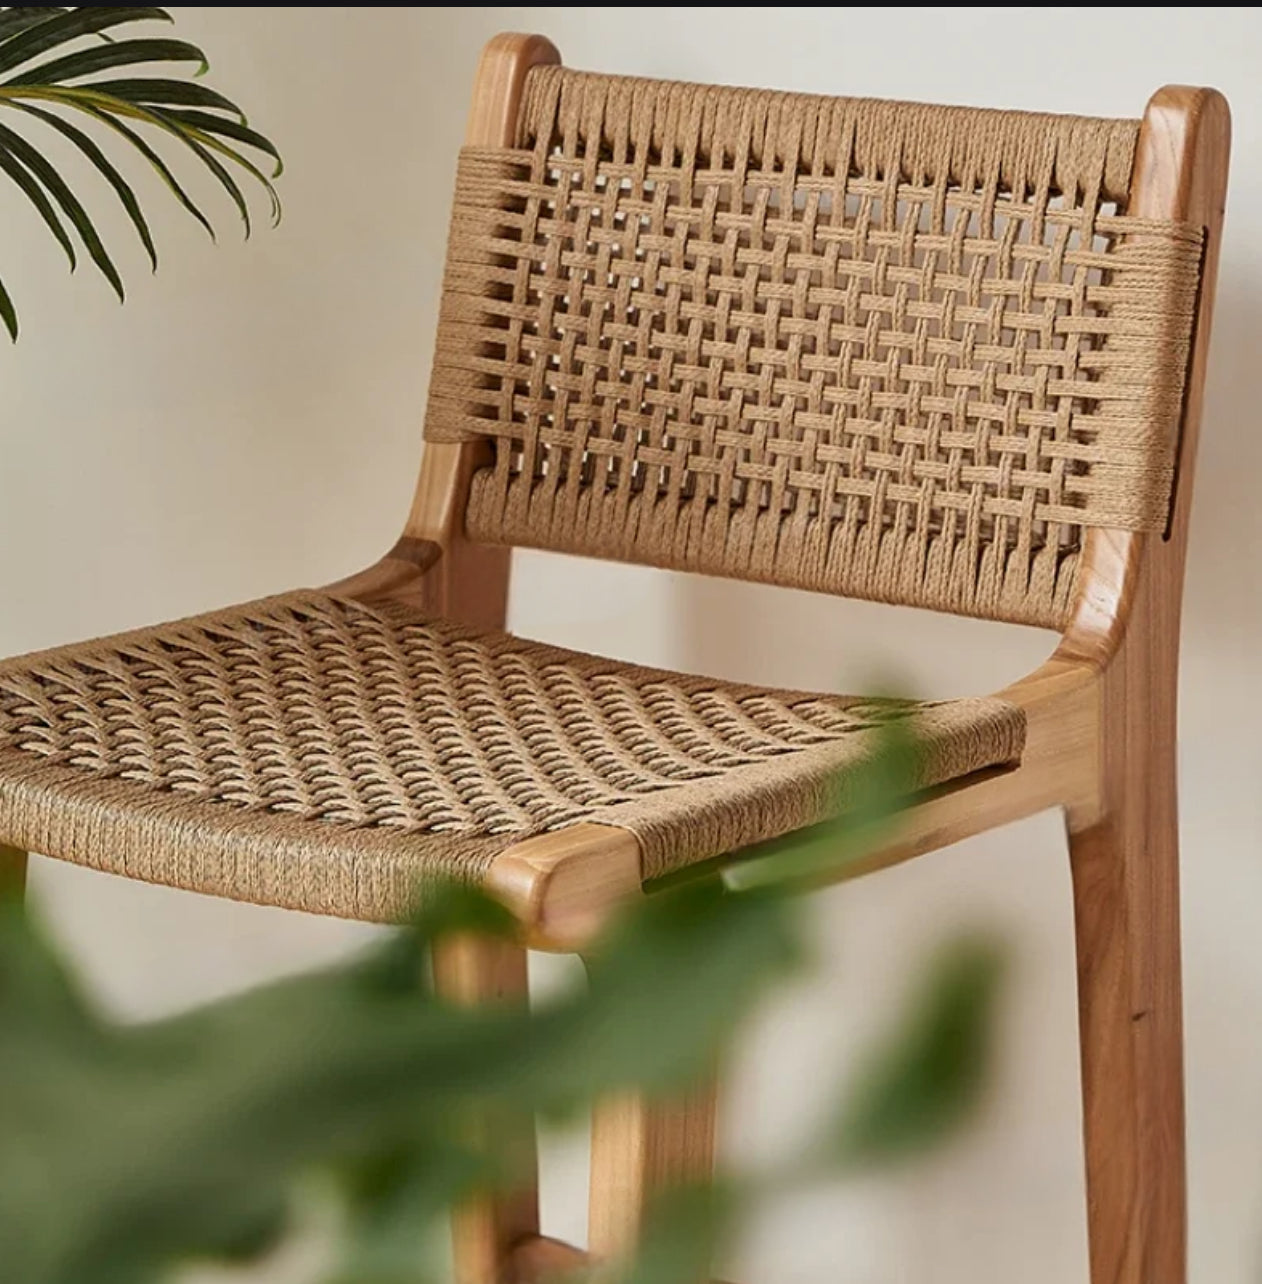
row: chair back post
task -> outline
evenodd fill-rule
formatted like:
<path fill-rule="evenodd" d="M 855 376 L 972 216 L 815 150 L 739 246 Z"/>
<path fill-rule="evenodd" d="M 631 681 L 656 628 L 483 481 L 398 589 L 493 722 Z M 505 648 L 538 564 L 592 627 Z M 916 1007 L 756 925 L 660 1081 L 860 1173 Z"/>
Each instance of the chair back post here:
<path fill-rule="evenodd" d="M 1179 630 L 1190 502 L 1226 186 L 1230 125 L 1226 101 L 1213 90 L 1169 87 L 1159 91 L 1148 105 L 1137 147 L 1131 208 L 1139 216 L 1182 220 L 1204 229 L 1203 264 L 1168 524 L 1165 535 L 1094 531 L 1087 540 L 1079 600 L 1060 653 L 1096 675 L 1096 798 L 1088 809 L 1068 808 L 1077 947 L 1091 1279 L 1132 1284 L 1155 1279 L 1180 1284 L 1186 1279 L 1186 1209 L 1177 781 L 1177 698 Z"/>
<path fill-rule="evenodd" d="M 410 595 L 395 584 L 392 597 L 412 596 L 426 611 L 476 627 L 500 629 L 505 625 L 511 549 L 473 544 L 465 537 L 464 518 L 471 476 L 487 457 L 486 443 L 474 441 L 452 444 L 430 443 L 426 446 L 414 501 L 403 536 L 384 563 L 403 563 L 404 582 L 411 585 Z M 515 1154 L 526 1175 L 519 1189 L 474 1197 L 455 1210 L 452 1224 L 454 1284 L 490 1284 L 505 1279 L 514 1250 L 539 1238 L 536 1143 L 533 1116 L 475 1120 L 469 1140 L 476 1145 Z M 526 72 L 535 65 L 560 61 L 556 48 L 541 36 L 501 34 L 485 45 L 475 79 L 465 141 L 471 145 L 507 146 L 512 142 Z M 464 1004 L 528 1002 L 528 969 L 525 949 L 502 942 L 468 935 L 440 943 L 434 957 L 435 985 L 449 999 Z"/>
<path fill-rule="evenodd" d="M 465 517 L 472 474 L 491 461 L 490 442 L 478 439 L 456 443 L 426 442 L 420 473 L 403 534 L 386 556 L 364 572 L 327 587 L 331 591 L 366 602 L 389 600 L 411 602 L 434 614 L 476 627 L 502 629 L 506 615 L 511 555 L 510 547 L 473 543 L 465 535 Z M 465 138 L 466 146 L 512 146 L 526 74 L 535 66 L 560 63 L 560 53 L 543 35 L 500 33 L 485 45 L 477 68 Z"/>
<path fill-rule="evenodd" d="M 455 444 L 427 443 L 414 500 L 400 544 L 406 547 L 418 540 L 426 557 L 434 556 L 433 545 L 441 551 L 423 579 L 421 595 L 424 606 L 435 613 L 478 627 L 503 628 L 506 616 L 511 550 L 506 547 L 473 544 L 465 536 L 464 523 L 470 480 L 476 469 L 489 461 L 489 444 L 481 440 Z M 541 35 L 503 33 L 491 39 L 483 49 L 476 75 L 465 140 L 466 146 L 511 146 L 522 92 L 528 72 L 536 65 L 559 63 L 560 55 L 551 42 Z"/>
<path fill-rule="evenodd" d="M 1173 634 L 1175 663 L 1189 521 L 1226 192 L 1231 119 L 1225 98 L 1212 89 L 1166 86 L 1155 93 L 1146 108 L 1136 149 L 1130 212 L 1139 217 L 1165 219 L 1200 225 L 1205 233 L 1199 295 L 1180 426 L 1174 486 L 1165 535 L 1095 528 L 1086 535 L 1075 608 L 1058 654 L 1103 671 L 1119 652 L 1134 612 L 1143 613 L 1144 630 L 1158 622 L 1146 613 L 1160 610 L 1163 628 Z"/>

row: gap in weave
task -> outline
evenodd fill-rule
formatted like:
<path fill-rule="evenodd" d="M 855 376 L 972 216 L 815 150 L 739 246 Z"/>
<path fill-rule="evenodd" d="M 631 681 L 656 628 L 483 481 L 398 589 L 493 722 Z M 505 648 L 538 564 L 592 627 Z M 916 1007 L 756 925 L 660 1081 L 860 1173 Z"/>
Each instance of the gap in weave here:
<path fill-rule="evenodd" d="M 1088 461 L 1067 446 L 1092 443 L 1074 424 L 1094 408 L 1088 399 L 1046 391 L 1067 379 L 1087 383 L 1097 376 L 1076 362 L 1103 342 L 1088 326 L 1073 334 L 1065 320 L 1100 316 L 1093 297 L 1102 275 L 1083 255 L 1111 248 L 1094 227 L 1116 207 L 1083 208 L 1081 192 L 1017 190 L 871 172 L 808 172 L 778 156 L 740 168 L 729 151 L 704 159 L 689 173 L 656 151 L 555 137 L 545 166 L 526 299 L 538 303 L 549 341 L 532 348 L 528 322 L 519 353 L 542 383 L 541 399 L 520 383 L 508 400 L 527 407 L 521 434 L 507 445 L 507 465 L 552 485 L 711 504 L 881 532 L 919 528 L 923 540 L 971 527 L 982 544 L 1077 547 L 1081 528 L 1043 512 L 1085 507 Z"/>

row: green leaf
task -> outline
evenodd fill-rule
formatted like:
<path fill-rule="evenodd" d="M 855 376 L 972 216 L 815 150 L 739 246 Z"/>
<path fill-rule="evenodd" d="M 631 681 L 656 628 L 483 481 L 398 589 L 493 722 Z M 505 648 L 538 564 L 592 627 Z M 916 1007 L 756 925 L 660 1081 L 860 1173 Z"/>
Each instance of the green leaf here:
<path fill-rule="evenodd" d="M 102 7 L 76 7 L 63 14 L 31 26 L 22 33 L 0 43 L 0 74 L 6 73 L 30 59 L 85 35 L 95 33 L 133 21 L 155 19 L 170 22 L 171 16 L 161 8 Z"/>
<path fill-rule="evenodd" d="M 0 9 L 0 41 L 45 21 L 54 16 L 69 12 L 69 8 L 61 7 L 11 7 Z"/>
<path fill-rule="evenodd" d="M 23 1039 L 34 1038 L 43 1044 L 68 1038 L 77 1043 L 82 1040 L 96 1044 L 102 1028 L 75 979 L 47 944 L 37 918 L 19 901 L 6 899 L 0 906 L 0 1026 L 6 1033 L 0 1045 L 0 1056 Z"/>
<path fill-rule="evenodd" d="M 87 112 L 109 123 L 142 150 L 157 168 L 159 163 L 153 150 L 139 141 L 139 136 L 118 121 L 118 116 L 149 124 L 177 139 L 194 153 L 226 190 L 241 214 L 248 236 L 250 229 L 249 210 L 239 186 L 210 152 L 215 151 L 227 156 L 245 169 L 260 182 L 269 196 L 274 221 L 280 217 L 279 201 L 269 180 L 254 165 L 217 139 L 194 128 L 169 120 L 159 111 L 97 93 L 92 86 L 60 87 L 29 86 L 7 93 L 0 86 L 0 97 L 38 98 Z M 210 230 L 210 225 L 185 196 L 164 164 L 159 171 L 185 206 Z"/>
<path fill-rule="evenodd" d="M 994 940 L 967 938 L 954 942 L 935 959 L 920 984 L 918 995 L 900 1025 L 869 1055 L 846 1098 L 832 1136 L 832 1150 L 838 1161 L 851 1169 L 896 1161 L 936 1145 L 963 1123 L 979 1103 L 990 1059 L 996 1005 L 1005 956 Z"/>
<path fill-rule="evenodd" d="M 515 939 L 518 929 L 517 920 L 506 907 L 477 887 L 461 882 L 449 881 L 430 886 L 417 908 L 412 925 L 420 946 L 426 946 L 441 938 L 460 933 L 472 933 L 506 941 Z"/>
<path fill-rule="evenodd" d="M 12 299 L 2 281 L 0 281 L 0 317 L 3 321 L 8 332 L 11 340 L 15 342 L 18 336 L 18 322 Z"/>
<path fill-rule="evenodd" d="M 707 1074 L 720 1047 L 754 1002 L 804 960 L 788 900 L 763 893 L 731 894 L 714 878 L 649 895 L 618 923 L 589 959 L 589 1002 L 541 1010 L 529 1033 L 535 1043 L 519 1057 L 515 1075 L 541 1110 L 562 1109 L 576 1097 L 638 1085 L 651 1092 L 681 1087 Z"/>
<path fill-rule="evenodd" d="M 510 1064 L 531 1016 L 523 1010 L 462 1010 L 427 998 L 416 966 L 404 973 L 357 964 L 280 983 L 171 1020 L 144 1027 L 101 1027 L 59 982 L 60 971 L 38 935 L 11 920 L 0 920 L 0 1132 L 0 1251 L 6 1284 L 141 1284 L 174 1259 L 190 1255 L 218 1257 L 267 1247 L 284 1228 L 285 1192 L 297 1173 L 315 1162 L 364 1166 L 386 1152 L 431 1153 L 477 1081 Z M 443 910 L 440 930 L 467 930 L 505 912 L 467 898 Z M 424 941 L 407 932 L 414 961 Z"/>
<path fill-rule="evenodd" d="M 427 1009 L 415 994 L 374 1003 L 342 979 L 323 977 L 315 982 L 258 995 L 172 1023 L 137 1031 L 113 1031 L 97 1052 L 7 1030 L 0 1052 L 0 1133 L 0 1258 L 14 1284 L 136 1284 L 179 1255 L 217 1256 L 265 1247 L 283 1230 L 284 1190 L 303 1165 L 321 1158 L 365 1152 L 406 1138 L 416 1103 L 423 1103 L 429 1078 L 427 1050 L 436 1043 L 438 1097 L 449 1111 L 462 1046 L 452 1014 Z"/>
<path fill-rule="evenodd" d="M 736 1187 L 717 1182 L 674 1187 L 662 1192 L 652 1206 L 635 1260 L 617 1279 L 616 1284 L 699 1284 L 710 1279 L 714 1257 L 745 1202 Z"/>
<path fill-rule="evenodd" d="M 26 858 L 24 854 L 15 852 L 11 849 L 0 847 L 0 914 L 10 909 L 20 913 L 25 899 L 26 869 Z"/>
<path fill-rule="evenodd" d="M 218 152 L 227 156 L 245 169 L 262 184 L 271 202 L 274 221 L 279 218 L 279 201 L 271 184 L 265 175 L 231 148 L 209 135 L 166 118 L 162 112 L 92 93 L 90 87 L 79 87 L 89 92 L 79 100 L 91 104 L 104 114 L 111 116 L 120 114 L 141 122 L 150 124 L 171 135 L 189 148 L 208 169 L 229 195 L 242 217 L 247 238 L 252 230 L 248 205 L 239 186 L 228 171 L 211 153 Z"/>
<path fill-rule="evenodd" d="M 157 268 L 156 250 L 149 227 L 133 190 L 93 140 L 83 132 L 54 114 L 28 104 L 14 102 L 12 106 L 43 121 L 74 143 L 88 158 L 115 191 L 149 256 L 153 269 Z"/>
<path fill-rule="evenodd" d="M 354 1166 L 391 1151 L 421 1155 L 473 1104 L 520 1112 L 539 1107 L 572 1111 L 598 1092 L 637 1081 L 672 1086 L 708 1067 L 716 1042 L 794 952 L 783 904 L 758 896 L 733 897 L 710 885 L 648 898 L 594 963 L 591 988 L 563 995 L 533 1014 L 518 1007 L 459 1008 L 426 995 L 417 965 L 425 935 L 390 944 L 390 964 L 361 964 L 289 980 L 147 1027 L 99 1027 L 74 1004 L 55 1000 L 56 987 L 36 983 L 48 966 L 0 967 L 9 984 L 0 993 L 0 1136 L 0 1259 L 14 1284 L 139 1284 L 179 1254 L 221 1255 L 244 1242 L 262 1244 L 282 1229 L 283 1194 L 296 1174 L 315 1162 Z M 449 932 L 504 924 L 504 911 L 476 892 L 463 892 L 430 917 L 425 932 Z"/>
<path fill-rule="evenodd" d="M 749 849 L 723 868 L 721 877 L 730 888 L 741 890 L 765 886 L 810 886 L 814 881 L 835 879 L 840 872 L 887 844 L 895 833 L 899 816 L 906 808 L 921 774 L 919 761 L 922 750 L 916 733 L 912 705 L 900 700 L 880 700 L 872 703 L 870 714 L 879 731 L 872 753 L 839 777 L 833 808 L 836 818 Z"/>
<path fill-rule="evenodd" d="M 214 229 L 206 216 L 191 198 L 162 158 L 149 144 L 146 140 L 115 117 L 83 101 L 76 100 L 65 103 L 84 112 L 106 125 L 128 141 L 149 163 L 185 210 L 190 214 L 204 227 L 211 239 L 215 239 Z"/>
<path fill-rule="evenodd" d="M 201 111 L 189 110 L 164 109 L 160 112 L 165 118 L 196 129 L 207 134 L 223 136 L 245 144 L 263 152 L 275 160 L 277 166 L 272 177 L 277 177 L 283 172 L 283 163 L 279 153 L 272 142 L 260 133 L 234 120 L 217 117 Z"/>
<path fill-rule="evenodd" d="M 180 61 L 196 61 L 200 64 L 199 74 L 208 68 L 206 57 L 198 47 L 183 41 L 158 39 L 140 39 L 123 41 L 79 51 L 40 65 L 4 82 L 5 86 L 58 83 L 118 66 L 157 62 Z"/>
<path fill-rule="evenodd" d="M 390 1150 L 352 1166 L 340 1175 L 346 1214 L 337 1265 L 324 1284 L 418 1284 L 425 1278 L 437 1283 L 443 1278 L 437 1262 L 426 1272 L 426 1260 L 434 1257 L 435 1233 L 447 1234 L 446 1214 L 453 1199 L 483 1188 L 490 1179 L 486 1160 L 442 1134 L 427 1137 L 406 1151 Z"/>
<path fill-rule="evenodd" d="M 243 221 L 245 238 L 249 237 L 252 229 L 248 203 L 240 187 L 230 173 L 211 153 L 210 148 L 179 128 L 172 126 L 175 132 L 198 157 L 224 188 L 237 208 Z"/>
<path fill-rule="evenodd" d="M 238 106 L 225 96 L 201 84 L 154 77 L 93 81 L 91 87 L 95 92 L 148 106 L 188 106 L 226 111 L 245 124 L 244 114 Z"/>
<path fill-rule="evenodd" d="M 152 7 L 93 6 L 73 7 L 0 8 L 0 105 L 16 107 L 58 132 L 83 154 L 111 188 L 123 206 L 152 263 L 156 266 L 156 246 L 140 201 L 107 147 L 57 113 L 56 108 L 78 111 L 107 126 L 144 157 L 180 203 L 214 236 L 210 220 L 182 185 L 164 157 L 132 127 L 137 122 L 150 125 L 178 139 L 212 175 L 238 209 L 248 237 L 252 221 L 243 186 L 231 167 L 239 165 L 265 188 L 275 220 L 280 218 L 279 198 L 268 176 L 237 148 L 255 149 L 273 160 L 278 175 L 282 169 L 281 155 L 265 135 L 251 128 L 239 107 L 224 95 L 205 86 L 185 83 L 180 72 L 145 77 L 143 64 L 193 61 L 198 75 L 208 68 L 204 53 L 195 45 L 183 40 L 115 38 L 112 34 L 144 21 L 172 21 L 168 10 Z M 3 171 L 31 200 L 74 264 L 73 230 L 121 299 L 123 282 L 85 206 L 37 148 L 27 145 L 18 133 L 0 132 L 0 142 L 9 157 Z M 0 307 L 12 332 L 12 302 L 6 295 Z M 101 74 L 124 68 L 138 70 L 105 79 Z M 62 83 L 100 75 L 99 83 Z"/>
<path fill-rule="evenodd" d="M 73 242 L 61 221 L 53 205 L 38 182 L 29 172 L 7 149 L 0 147 L 0 167 L 24 193 L 35 207 L 64 250 L 68 258 L 71 271 L 75 270 L 77 263 Z"/>
<path fill-rule="evenodd" d="M 235 149 L 214 136 L 192 126 L 166 117 L 167 113 L 155 110 L 152 114 L 154 121 L 170 129 L 198 154 L 200 159 L 210 168 L 238 205 L 245 223 L 247 238 L 250 233 L 250 223 L 243 195 L 227 171 L 215 162 L 210 152 L 218 153 L 242 168 L 260 183 L 269 199 L 274 226 L 280 221 L 281 209 L 279 198 L 271 181 L 259 168 Z"/>
<path fill-rule="evenodd" d="M 116 268 L 105 249 L 85 209 L 51 164 L 19 134 L 0 123 L 0 147 L 7 148 L 42 182 L 75 228 L 93 260 L 114 289 L 120 300 L 125 299 L 123 285 Z"/>

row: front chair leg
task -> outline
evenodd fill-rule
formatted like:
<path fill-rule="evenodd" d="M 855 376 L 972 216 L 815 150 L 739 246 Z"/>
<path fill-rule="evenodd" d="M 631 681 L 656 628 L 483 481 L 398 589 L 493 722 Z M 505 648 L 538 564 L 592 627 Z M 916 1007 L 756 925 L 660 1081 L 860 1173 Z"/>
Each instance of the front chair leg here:
<path fill-rule="evenodd" d="M 1091 1284 L 1186 1284 L 1186 1210 L 1176 788 L 1172 737 L 1125 736 L 1126 762 L 1114 764 L 1126 776 L 1105 782 L 1111 803 L 1102 821 L 1070 836 L 1076 928 Z"/>
<path fill-rule="evenodd" d="M 596 1103 L 592 1126 L 589 1220 L 589 1250 L 594 1258 L 619 1257 L 634 1249 L 639 1239 L 647 1206 L 656 1190 L 692 1180 L 707 1179 L 712 1173 L 715 1153 L 716 1089 L 712 1080 L 670 1100 L 654 1100 L 632 1091 Z"/>
<path fill-rule="evenodd" d="M 476 1197 L 453 1212 L 454 1284 L 506 1284 L 512 1252 L 525 1240 L 539 1235 L 535 1122 L 532 1117 L 511 1121 L 511 1135 L 505 1132 L 503 1120 L 472 1120 L 473 1144 L 494 1149 L 502 1155 L 511 1148 L 517 1161 L 530 1172 L 525 1184 L 514 1191 Z M 437 993 L 458 1004 L 476 1004 L 517 999 L 528 1003 L 527 952 L 523 949 L 500 940 L 463 935 L 442 940 L 435 945 L 433 963 Z"/>

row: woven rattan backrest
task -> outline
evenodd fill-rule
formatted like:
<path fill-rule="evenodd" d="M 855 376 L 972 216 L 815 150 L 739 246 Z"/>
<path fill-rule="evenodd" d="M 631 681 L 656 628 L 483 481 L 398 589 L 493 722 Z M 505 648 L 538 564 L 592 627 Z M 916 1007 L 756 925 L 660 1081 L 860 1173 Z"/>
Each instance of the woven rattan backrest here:
<path fill-rule="evenodd" d="M 492 439 L 495 461 L 474 477 L 465 523 L 472 538 L 644 562 L 1055 627 L 1066 623 L 1087 528 L 1161 529 L 1166 519 L 1200 263 L 1200 229 L 1125 215 L 1138 123 L 845 99 L 622 79 L 540 66 L 528 75 L 513 148 L 466 148 L 461 156 L 426 434 L 432 440 Z"/>

